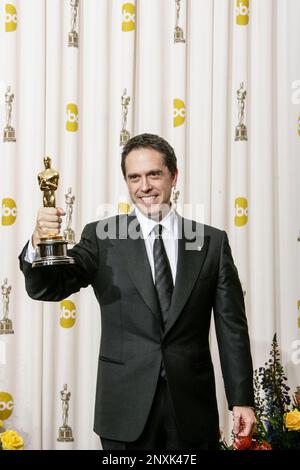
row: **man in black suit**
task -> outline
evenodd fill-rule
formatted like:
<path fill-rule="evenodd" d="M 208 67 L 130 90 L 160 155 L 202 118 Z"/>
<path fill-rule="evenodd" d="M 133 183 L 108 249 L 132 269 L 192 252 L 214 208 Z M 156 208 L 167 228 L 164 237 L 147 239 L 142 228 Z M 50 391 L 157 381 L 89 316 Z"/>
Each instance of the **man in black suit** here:
<path fill-rule="evenodd" d="M 209 226 L 186 220 L 176 213 L 170 203 L 172 189 L 176 183 L 178 174 L 176 157 L 173 149 L 163 138 L 150 134 L 141 134 L 129 140 L 123 150 L 121 166 L 135 210 L 131 215 L 122 215 L 89 224 L 84 228 L 80 242 L 68 253 L 75 259 L 76 265 L 36 268 L 31 268 L 32 252 L 41 238 L 49 233 L 59 233 L 63 209 L 43 208 L 39 210 L 36 227 L 31 241 L 33 248 L 26 246 L 20 256 L 20 264 L 25 277 L 27 293 L 34 299 L 48 301 L 59 301 L 91 284 L 100 305 L 102 323 L 95 412 L 94 431 L 100 435 L 103 449 L 212 449 L 218 447 L 219 429 L 214 374 L 208 340 L 212 309 L 214 317 L 222 370 L 229 409 L 233 411 L 234 422 L 233 433 L 242 436 L 250 435 L 255 422 L 253 408 L 252 363 L 242 289 L 232 257 L 226 233 Z"/>

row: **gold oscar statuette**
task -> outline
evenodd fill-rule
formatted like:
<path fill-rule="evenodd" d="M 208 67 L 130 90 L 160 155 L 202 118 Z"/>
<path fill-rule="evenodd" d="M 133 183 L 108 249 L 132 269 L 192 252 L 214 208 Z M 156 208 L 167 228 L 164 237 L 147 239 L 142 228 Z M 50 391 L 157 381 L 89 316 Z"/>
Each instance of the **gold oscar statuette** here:
<path fill-rule="evenodd" d="M 31 267 L 40 267 L 52 265 L 71 264 L 75 263 L 72 257 L 67 256 L 67 247 L 68 243 L 63 236 L 53 235 L 49 234 L 48 236 L 40 239 L 37 248 L 37 255 Z M 38 174 L 38 180 L 41 191 L 43 191 L 43 206 L 56 208 L 55 191 L 57 190 L 59 178 L 59 172 L 51 167 L 51 158 L 47 156 L 44 159 L 45 170 Z"/>
<path fill-rule="evenodd" d="M 14 98 L 14 94 L 12 93 L 11 92 L 11 87 L 9 86 L 8 85 L 5 95 L 6 118 L 6 122 L 4 130 L 3 139 L 4 142 L 16 142 L 15 131 L 11 124 L 12 116 L 12 106 Z"/>
<path fill-rule="evenodd" d="M 60 392 L 60 396 L 62 404 L 62 417 L 63 425 L 59 427 L 59 431 L 57 441 L 62 442 L 70 442 L 74 441 L 74 439 L 72 433 L 72 428 L 68 425 L 69 407 L 69 403 L 71 396 L 71 392 L 67 392 L 67 384 L 64 384 L 63 388 Z"/>
<path fill-rule="evenodd" d="M 122 114 L 122 128 L 120 134 L 120 146 L 124 146 L 130 138 L 130 134 L 128 130 L 126 130 L 127 122 L 128 108 L 130 101 L 130 96 L 127 96 L 127 89 L 123 89 L 123 95 L 121 96 Z"/>
<path fill-rule="evenodd" d="M 236 125 L 235 132 L 235 141 L 246 141 L 248 140 L 247 135 L 247 129 L 244 123 L 244 115 L 245 101 L 247 92 L 244 88 L 244 84 L 243 81 L 240 85 L 240 87 L 237 91 L 238 109 L 238 117 L 239 123 L 237 127 Z"/>
<path fill-rule="evenodd" d="M 0 321 L 0 335 L 7 334 L 13 334 L 14 332 L 13 327 L 12 320 L 8 318 L 9 312 L 9 297 L 11 290 L 11 286 L 8 285 L 8 281 L 5 277 L 4 282 L 1 286 L 1 291 L 3 299 L 2 301 L 3 305 L 3 315 L 1 320 Z"/>
<path fill-rule="evenodd" d="M 76 30 L 78 12 L 79 4 L 79 0 L 70 0 L 71 14 L 71 29 L 69 33 L 68 34 L 68 47 L 74 47 L 78 48 L 79 46 L 79 36 L 77 31 Z"/>
<path fill-rule="evenodd" d="M 175 0 L 175 19 L 174 38 L 174 43 L 181 43 L 179 42 L 185 43 L 184 33 L 182 28 L 179 26 L 180 8 L 181 8 L 180 4 L 181 0 Z"/>
<path fill-rule="evenodd" d="M 64 239 L 66 240 L 68 244 L 74 245 L 76 243 L 75 238 L 75 233 L 71 226 L 72 224 L 72 220 L 73 206 L 75 201 L 75 197 L 72 193 L 72 188 L 68 188 L 68 192 L 65 196 L 66 208 L 66 227 L 64 231 L 63 232 Z"/>

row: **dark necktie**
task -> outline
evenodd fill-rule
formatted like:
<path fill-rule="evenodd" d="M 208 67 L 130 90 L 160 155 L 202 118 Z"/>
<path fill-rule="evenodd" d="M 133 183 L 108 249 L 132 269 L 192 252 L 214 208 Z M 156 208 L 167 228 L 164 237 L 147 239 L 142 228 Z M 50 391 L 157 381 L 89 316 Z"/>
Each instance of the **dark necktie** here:
<path fill-rule="evenodd" d="M 153 247 L 154 266 L 155 276 L 155 285 L 159 302 L 164 327 L 165 329 L 168 317 L 168 311 L 170 306 L 173 290 L 173 280 L 170 265 L 162 237 L 162 225 L 159 224 L 154 227 L 155 239 Z"/>

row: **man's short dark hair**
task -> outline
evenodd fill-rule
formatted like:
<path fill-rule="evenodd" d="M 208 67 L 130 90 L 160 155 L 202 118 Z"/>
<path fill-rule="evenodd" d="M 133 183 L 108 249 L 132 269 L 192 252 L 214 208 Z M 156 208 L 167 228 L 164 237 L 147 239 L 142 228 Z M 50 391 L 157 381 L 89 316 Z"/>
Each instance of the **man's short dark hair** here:
<path fill-rule="evenodd" d="M 135 136 L 129 140 L 124 147 L 121 157 L 121 167 L 124 178 L 126 177 L 125 163 L 127 155 L 133 150 L 141 148 L 146 148 L 153 149 L 157 151 L 161 154 L 164 163 L 172 176 L 175 176 L 177 169 L 177 159 L 173 148 L 166 140 L 159 136 L 154 134 L 143 133 L 139 135 Z"/>

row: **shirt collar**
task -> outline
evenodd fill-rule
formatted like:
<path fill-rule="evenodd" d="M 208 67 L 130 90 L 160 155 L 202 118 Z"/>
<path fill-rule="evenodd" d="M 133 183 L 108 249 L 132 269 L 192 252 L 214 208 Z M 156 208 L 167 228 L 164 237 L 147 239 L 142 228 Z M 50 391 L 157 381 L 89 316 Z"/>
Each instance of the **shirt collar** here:
<path fill-rule="evenodd" d="M 134 207 L 135 213 L 140 224 L 144 239 L 147 239 L 150 235 L 153 229 L 157 224 L 157 222 L 148 217 L 142 213 L 138 207 L 135 204 Z M 176 218 L 176 214 L 173 207 L 171 207 L 167 215 L 159 222 L 164 228 L 168 233 L 168 235 L 174 235 L 174 225 Z"/>

